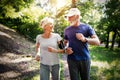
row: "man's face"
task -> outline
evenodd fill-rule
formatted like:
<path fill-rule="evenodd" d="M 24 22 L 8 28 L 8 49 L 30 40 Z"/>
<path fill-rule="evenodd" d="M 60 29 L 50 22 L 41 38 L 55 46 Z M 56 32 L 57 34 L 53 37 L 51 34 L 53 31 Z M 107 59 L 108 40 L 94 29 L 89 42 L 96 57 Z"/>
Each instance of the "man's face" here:
<path fill-rule="evenodd" d="M 72 26 L 76 25 L 77 21 L 78 23 L 79 17 L 78 15 L 72 15 L 74 16 L 70 16 L 68 17 L 68 21 L 69 21 L 71 26 Z"/>

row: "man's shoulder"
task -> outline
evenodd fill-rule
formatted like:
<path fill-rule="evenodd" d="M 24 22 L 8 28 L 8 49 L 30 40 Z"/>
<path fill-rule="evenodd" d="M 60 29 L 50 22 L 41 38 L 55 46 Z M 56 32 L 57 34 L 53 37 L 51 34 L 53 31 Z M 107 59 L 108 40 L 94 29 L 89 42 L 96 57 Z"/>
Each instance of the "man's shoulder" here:
<path fill-rule="evenodd" d="M 88 24 L 84 23 L 80 23 L 80 26 L 79 27 L 89 28 L 92 27 Z"/>
<path fill-rule="evenodd" d="M 84 26 L 89 27 L 91 25 L 84 23 L 80 23 L 80 26 Z"/>
<path fill-rule="evenodd" d="M 64 29 L 67 30 L 71 28 L 71 26 L 69 26 Z"/>

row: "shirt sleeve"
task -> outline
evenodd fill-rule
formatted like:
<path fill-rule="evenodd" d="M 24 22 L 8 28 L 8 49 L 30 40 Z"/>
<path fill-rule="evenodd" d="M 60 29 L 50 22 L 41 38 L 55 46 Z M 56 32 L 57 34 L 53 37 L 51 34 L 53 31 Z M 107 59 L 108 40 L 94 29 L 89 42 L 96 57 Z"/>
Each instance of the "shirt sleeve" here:
<path fill-rule="evenodd" d="M 94 30 L 91 26 L 89 26 L 88 31 L 88 33 L 90 37 L 95 34 L 96 34 Z"/>
<path fill-rule="evenodd" d="M 37 35 L 36 40 L 36 44 L 39 43 L 39 39 L 40 35 Z"/>
<path fill-rule="evenodd" d="M 68 40 L 67 34 L 66 33 L 66 29 L 64 32 L 64 39 L 67 40 Z"/>
<path fill-rule="evenodd" d="M 62 39 L 62 38 L 58 33 L 57 35 L 56 33 L 57 41 L 61 41 Z"/>

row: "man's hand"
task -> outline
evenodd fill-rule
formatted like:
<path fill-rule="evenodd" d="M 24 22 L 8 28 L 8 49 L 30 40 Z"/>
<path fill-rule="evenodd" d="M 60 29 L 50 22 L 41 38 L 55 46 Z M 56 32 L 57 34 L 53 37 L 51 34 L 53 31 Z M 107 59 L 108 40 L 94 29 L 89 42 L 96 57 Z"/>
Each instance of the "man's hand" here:
<path fill-rule="evenodd" d="M 81 42 L 86 42 L 87 41 L 83 34 L 79 33 L 76 33 L 76 37 L 77 39 L 83 41 Z"/>
<path fill-rule="evenodd" d="M 66 48 L 66 51 L 65 52 L 69 55 L 73 53 L 73 51 L 71 47 Z"/>

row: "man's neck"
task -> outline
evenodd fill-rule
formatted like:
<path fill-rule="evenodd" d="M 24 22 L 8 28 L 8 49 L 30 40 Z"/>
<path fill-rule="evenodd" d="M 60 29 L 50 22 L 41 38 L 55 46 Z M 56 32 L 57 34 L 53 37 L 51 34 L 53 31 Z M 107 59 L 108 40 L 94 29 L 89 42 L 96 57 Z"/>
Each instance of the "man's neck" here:
<path fill-rule="evenodd" d="M 80 25 L 80 21 L 77 21 L 75 25 L 74 26 L 76 27 Z"/>

